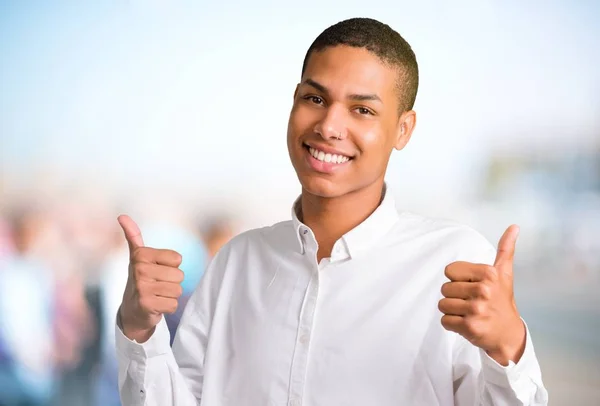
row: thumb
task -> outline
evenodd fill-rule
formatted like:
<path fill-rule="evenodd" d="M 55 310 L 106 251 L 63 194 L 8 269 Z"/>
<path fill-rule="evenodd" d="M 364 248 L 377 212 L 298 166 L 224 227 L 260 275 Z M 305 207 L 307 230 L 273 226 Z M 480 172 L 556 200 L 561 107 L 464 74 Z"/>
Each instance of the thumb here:
<path fill-rule="evenodd" d="M 137 248 L 145 246 L 142 237 L 141 232 L 138 226 L 129 216 L 125 215 L 120 215 L 117 219 L 124 233 L 129 246 L 130 254 Z"/>
<path fill-rule="evenodd" d="M 519 226 L 515 225 L 510 225 L 507 229 L 502 236 L 498 244 L 497 255 L 494 264 L 495 268 L 511 267 L 512 270 L 512 264 L 514 256 L 516 243 L 520 230 Z"/>

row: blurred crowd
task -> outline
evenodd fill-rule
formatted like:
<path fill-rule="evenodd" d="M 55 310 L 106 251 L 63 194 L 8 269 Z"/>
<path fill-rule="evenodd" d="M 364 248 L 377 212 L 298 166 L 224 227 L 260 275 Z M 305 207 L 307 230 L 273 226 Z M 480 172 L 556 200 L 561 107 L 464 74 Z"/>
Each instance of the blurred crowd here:
<path fill-rule="evenodd" d="M 128 255 L 127 246 L 117 222 L 117 206 L 100 199 L 72 199 L 75 203 L 64 203 L 70 199 L 58 199 L 61 204 L 52 204 L 52 199 L 44 199 L 39 195 L 13 198 L 1 203 L 0 216 L 0 406 L 93 405 L 111 406 L 120 404 L 117 389 L 117 368 L 114 346 L 114 327 L 115 317 L 123 292 L 128 270 Z M 174 333 L 185 302 L 198 282 L 208 262 L 217 250 L 236 233 L 234 219 L 226 215 L 215 214 L 201 218 L 194 216 L 182 216 L 179 221 L 165 220 L 157 215 L 144 215 L 140 224 L 146 245 L 174 249 L 183 255 L 181 269 L 185 272 L 184 289 L 179 311 L 167 318 L 168 327 Z"/>
<path fill-rule="evenodd" d="M 128 275 L 128 247 L 117 221 L 118 214 L 129 214 L 140 226 L 146 246 L 176 250 L 182 255 L 183 293 L 178 312 L 166 317 L 172 339 L 187 300 L 202 276 L 209 261 L 228 240 L 241 231 L 262 222 L 260 213 L 290 202 L 270 203 L 262 194 L 260 211 L 252 206 L 250 197 L 233 199 L 219 193 L 202 193 L 180 185 L 169 191 L 155 185 L 135 187 L 118 185 L 89 178 L 84 182 L 69 181 L 65 175 L 53 179 L 48 169 L 43 175 L 23 177 L 14 172 L 0 179 L 0 406 L 119 406 L 118 372 L 114 341 L 115 319 Z M 474 196 L 447 214 L 471 224 L 492 240 L 511 222 L 520 223 L 523 231 L 519 239 L 515 286 L 521 311 L 528 321 L 555 404 L 569 404 L 569 399 L 578 399 L 580 405 L 597 404 L 600 354 L 600 301 L 597 294 L 600 280 L 600 147 L 570 155 L 560 150 L 553 155 L 522 151 L 490 156 L 480 181 L 472 185 Z M 417 208 L 427 214 L 438 206 L 433 200 L 430 206 Z M 400 204 L 405 205 L 411 200 L 405 197 Z"/>

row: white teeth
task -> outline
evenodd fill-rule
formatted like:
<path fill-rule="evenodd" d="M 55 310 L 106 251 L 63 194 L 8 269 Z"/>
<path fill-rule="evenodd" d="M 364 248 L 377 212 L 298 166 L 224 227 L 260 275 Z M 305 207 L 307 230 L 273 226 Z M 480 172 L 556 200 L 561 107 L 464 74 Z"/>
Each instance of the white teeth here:
<path fill-rule="evenodd" d="M 350 158 L 342 155 L 340 155 L 327 153 L 327 154 L 322 151 L 317 150 L 309 146 L 309 152 L 315 159 L 329 163 L 335 163 L 339 164 L 347 162 Z"/>

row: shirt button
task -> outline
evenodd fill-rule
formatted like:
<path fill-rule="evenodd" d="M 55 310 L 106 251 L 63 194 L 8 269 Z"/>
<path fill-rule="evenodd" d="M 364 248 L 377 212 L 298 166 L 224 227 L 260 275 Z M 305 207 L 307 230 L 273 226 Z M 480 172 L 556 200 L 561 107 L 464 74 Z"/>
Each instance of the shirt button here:
<path fill-rule="evenodd" d="M 308 229 L 303 229 L 302 232 L 305 236 L 308 232 Z"/>
<path fill-rule="evenodd" d="M 307 334 L 303 334 L 300 338 L 300 343 L 304 345 L 306 345 L 307 344 L 309 340 L 309 336 Z"/>
<path fill-rule="evenodd" d="M 296 398 L 295 398 L 290 401 L 290 406 L 301 406 L 301 400 Z"/>

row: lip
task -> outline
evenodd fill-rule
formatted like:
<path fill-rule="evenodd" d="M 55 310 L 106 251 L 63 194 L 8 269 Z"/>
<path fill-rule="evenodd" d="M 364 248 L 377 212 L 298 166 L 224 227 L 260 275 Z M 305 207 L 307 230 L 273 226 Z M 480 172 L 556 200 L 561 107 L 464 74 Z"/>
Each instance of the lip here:
<path fill-rule="evenodd" d="M 352 161 L 352 159 L 340 164 L 335 163 L 320 161 L 312 156 L 309 151 L 306 145 L 303 148 L 304 152 L 304 156 L 309 167 L 313 170 L 320 173 L 327 174 L 334 174 L 340 171 L 345 169 Z M 319 147 L 311 147 L 317 149 Z M 321 150 L 324 152 L 326 150 Z"/>
<path fill-rule="evenodd" d="M 349 158 L 353 158 L 353 155 L 344 152 L 336 149 L 329 146 L 315 143 L 311 142 L 305 142 L 303 144 L 306 150 L 306 146 L 317 150 L 322 151 L 325 153 L 340 155 L 341 155 L 345 156 Z"/>

